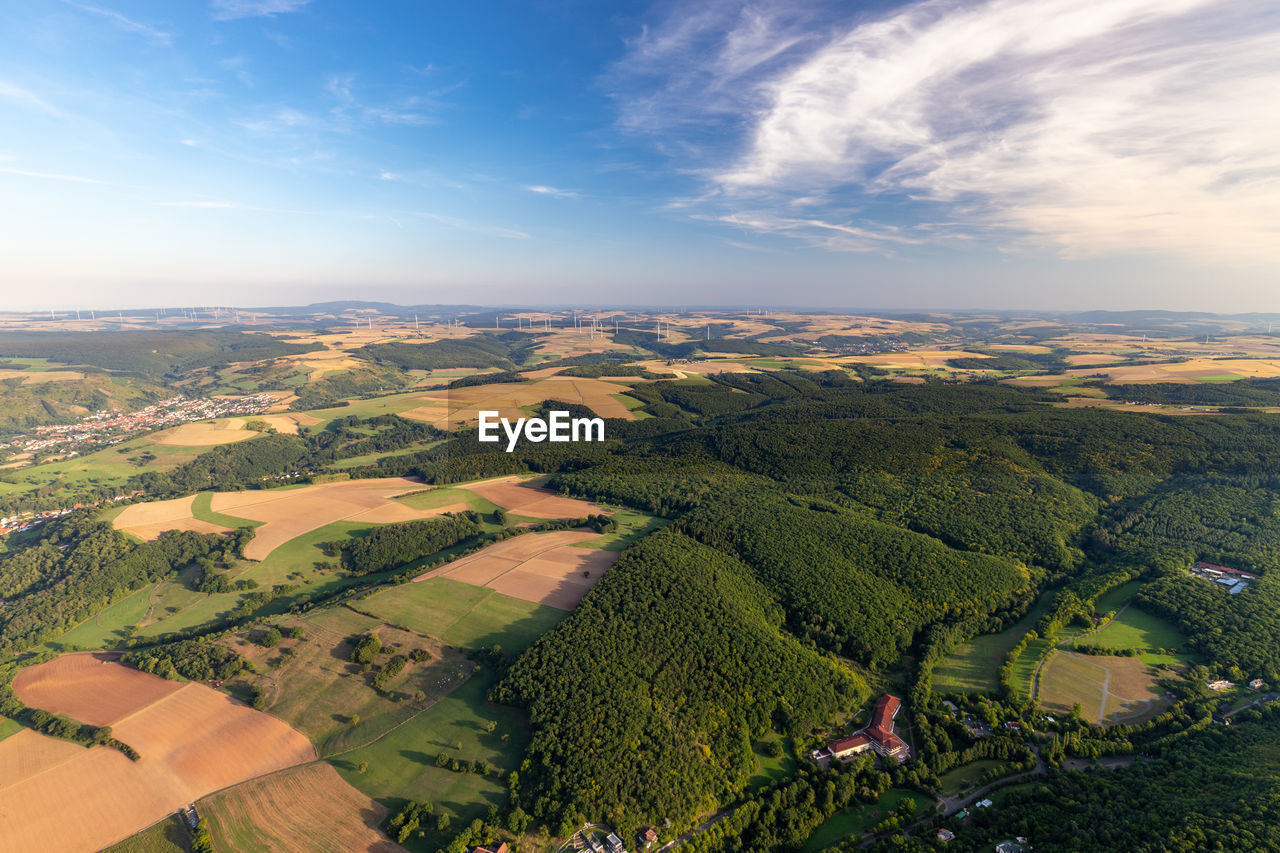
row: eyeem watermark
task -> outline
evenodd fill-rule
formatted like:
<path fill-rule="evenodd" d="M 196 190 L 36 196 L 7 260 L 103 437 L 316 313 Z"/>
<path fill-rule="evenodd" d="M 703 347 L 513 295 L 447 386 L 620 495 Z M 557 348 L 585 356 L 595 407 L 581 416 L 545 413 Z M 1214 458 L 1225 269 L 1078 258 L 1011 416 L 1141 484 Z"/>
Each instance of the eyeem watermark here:
<path fill-rule="evenodd" d="M 478 412 L 479 420 L 479 441 L 489 443 L 501 442 L 502 438 L 498 433 L 499 426 L 507 438 L 506 452 L 512 452 L 521 437 L 532 443 L 539 443 L 543 441 L 555 442 L 604 441 L 604 422 L 602 418 L 571 418 L 568 411 L 554 410 L 549 412 L 549 418 L 519 418 L 513 423 L 497 411 L 483 410 Z"/>

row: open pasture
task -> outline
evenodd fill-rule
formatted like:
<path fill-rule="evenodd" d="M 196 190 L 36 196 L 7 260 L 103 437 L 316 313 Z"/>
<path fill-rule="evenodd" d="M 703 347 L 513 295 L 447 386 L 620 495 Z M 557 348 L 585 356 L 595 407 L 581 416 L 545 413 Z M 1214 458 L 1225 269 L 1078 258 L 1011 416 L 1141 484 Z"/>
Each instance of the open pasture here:
<path fill-rule="evenodd" d="M 264 694 L 267 711 L 305 734 L 324 756 L 372 741 L 452 690 L 466 678 L 472 668 L 463 654 L 423 635 L 390 626 L 355 611 L 339 608 L 329 618 L 311 618 L 298 621 L 305 633 L 301 639 L 287 639 L 274 649 L 263 649 L 242 636 L 224 641 L 253 662 L 257 672 L 238 675 L 233 683 L 253 686 Z M 385 648 L 374 663 L 382 666 L 394 654 L 407 654 L 415 649 L 424 649 L 431 657 L 424 662 L 409 662 L 403 673 L 389 683 L 386 694 L 371 687 L 372 673 L 365 673 L 350 660 L 356 637 L 376 632 Z M 410 699 L 420 690 L 425 697 L 422 701 Z M 356 715 L 360 723 L 351 724 Z"/>
<path fill-rule="evenodd" d="M 137 749 L 141 756 L 136 763 L 111 747 L 85 747 L 25 730 L 0 742 L 0 835 L 7 849 L 61 851 L 100 849 L 137 833 L 199 797 L 242 781 L 315 759 L 315 751 L 303 736 L 276 719 L 253 710 L 201 684 L 167 682 L 94 655 L 70 655 L 28 669 L 14 686 L 19 698 L 32 706 L 77 713 L 83 721 L 110 725 L 114 736 Z M 51 809 L 53 803 L 75 806 Z"/>
<path fill-rule="evenodd" d="M 419 581 L 440 577 L 494 590 L 512 597 L 570 611 L 619 556 L 617 552 L 571 547 L 576 544 L 597 537 L 592 531 L 558 531 L 539 534 L 527 534 L 493 544 L 478 553 L 438 568 L 414 579 Z"/>
<path fill-rule="evenodd" d="M 246 782 L 207 798 L 198 804 L 199 813 L 208 820 L 215 849 L 252 853 L 397 853 L 404 849 L 386 837 L 378 828 L 387 815 L 387 809 L 346 783 L 328 763 L 315 763 Z"/>
<path fill-rule="evenodd" d="M 1158 713 L 1169 704 L 1156 685 L 1157 672 L 1138 658 L 1089 656 L 1071 652 L 1058 651 L 1041 669 L 1039 703 L 1044 710 L 1059 714 L 1069 714 L 1076 703 L 1081 705 L 1083 718 L 1092 723 L 1106 725 L 1135 722 Z"/>

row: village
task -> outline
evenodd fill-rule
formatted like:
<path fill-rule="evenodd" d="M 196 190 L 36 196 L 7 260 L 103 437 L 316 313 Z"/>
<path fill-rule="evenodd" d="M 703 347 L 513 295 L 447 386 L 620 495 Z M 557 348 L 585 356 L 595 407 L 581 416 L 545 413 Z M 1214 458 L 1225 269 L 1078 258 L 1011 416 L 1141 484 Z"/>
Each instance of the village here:
<path fill-rule="evenodd" d="M 66 459 L 88 450 L 117 443 L 134 434 L 212 418 L 263 413 L 277 401 L 276 394 L 262 393 L 241 397 L 199 398 L 174 397 L 128 413 L 105 411 L 91 414 L 74 423 L 36 426 L 29 432 L 0 441 L 0 458 L 46 458 L 54 453 Z"/>

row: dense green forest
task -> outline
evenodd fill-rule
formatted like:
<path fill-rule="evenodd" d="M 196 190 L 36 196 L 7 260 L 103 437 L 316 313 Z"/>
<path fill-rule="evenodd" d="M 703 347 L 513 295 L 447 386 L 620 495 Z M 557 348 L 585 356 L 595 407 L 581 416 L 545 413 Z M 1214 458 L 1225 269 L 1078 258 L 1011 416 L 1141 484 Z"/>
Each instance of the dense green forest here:
<path fill-rule="evenodd" d="M 89 365 L 110 370 L 156 377 L 177 375 L 197 368 L 223 366 L 235 362 L 257 361 L 311 351 L 315 346 L 288 343 L 270 335 L 223 329 L 211 330 L 171 331 L 53 332 L 6 332 L 0 335 L 0 356 L 39 358 L 70 365 Z"/>
<path fill-rule="evenodd" d="M 1165 755 L 1117 769 L 1053 774 L 1027 791 L 1010 794 L 998 809 L 976 811 L 949 847 L 961 851 L 991 850 L 996 841 L 1026 835 L 1038 851 L 1107 851 L 1280 850 L 1280 713 L 1274 710 L 1246 712 L 1249 719 L 1231 727 L 1214 727 L 1193 738 L 1183 739 Z M 918 838 L 908 843 L 885 842 L 878 850 L 934 850 L 933 842 Z"/>
<path fill-rule="evenodd" d="M 568 619 L 521 657 L 494 693 L 494 699 L 528 708 L 534 736 L 514 791 L 519 803 L 538 820 L 557 828 L 577 826 L 584 816 L 607 819 L 629 834 L 642 825 L 667 819 L 684 821 L 741 791 L 755 767 L 751 742 L 773 731 L 802 735 L 861 702 L 868 688 L 853 674 L 801 645 L 782 629 L 783 615 L 765 588 L 741 562 L 668 530 L 651 535 L 627 552 Z"/>
<path fill-rule="evenodd" d="M 234 560 L 251 534 L 245 531 L 234 537 L 169 530 L 154 541 L 139 544 L 81 511 L 44 526 L 38 542 L 0 559 L 0 594 L 6 601 L 0 612 L 0 653 L 11 654 L 55 638 L 135 589 L 164 577 L 202 557 Z"/>
<path fill-rule="evenodd" d="M 336 543 L 326 546 L 329 551 L 341 552 L 343 567 L 354 575 L 363 575 L 406 564 L 438 552 L 481 533 L 483 529 L 475 512 L 468 511 L 456 515 L 447 513 L 439 518 L 376 526 L 365 536 L 343 543 Z"/>
<path fill-rule="evenodd" d="M 1112 399 L 1179 405 L 1246 406 L 1280 406 L 1280 378 L 1246 378 L 1228 382 L 1196 383 L 1107 384 L 1100 386 Z"/>

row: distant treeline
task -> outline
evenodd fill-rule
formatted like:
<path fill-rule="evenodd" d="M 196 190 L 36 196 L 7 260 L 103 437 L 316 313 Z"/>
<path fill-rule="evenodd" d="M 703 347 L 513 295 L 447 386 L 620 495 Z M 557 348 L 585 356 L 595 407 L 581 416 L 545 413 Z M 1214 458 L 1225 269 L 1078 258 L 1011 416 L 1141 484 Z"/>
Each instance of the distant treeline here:
<path fill-rule="evenodd" d="M 0 332 L 0 356 L 42 358 L 66 364 L 95 366 L 106 369 L 155 377 L 176 376 L 193 369 L 221 366 L 240 361 L 254 361 L 304 353 L 315 347 L 309 345 L 286 343 L 271 335 L 220 329 L 191 331 L 31 332 Z"/>

